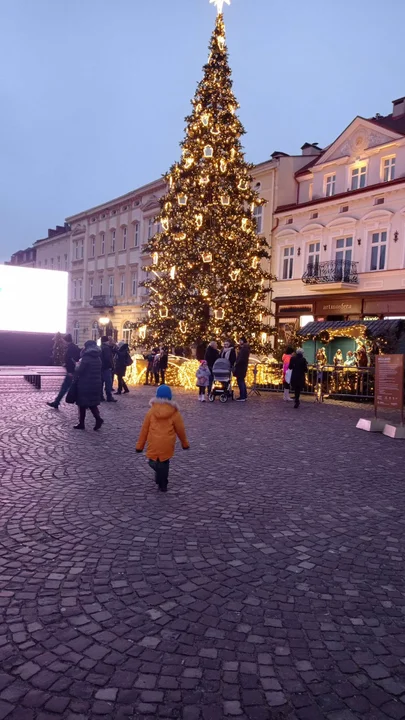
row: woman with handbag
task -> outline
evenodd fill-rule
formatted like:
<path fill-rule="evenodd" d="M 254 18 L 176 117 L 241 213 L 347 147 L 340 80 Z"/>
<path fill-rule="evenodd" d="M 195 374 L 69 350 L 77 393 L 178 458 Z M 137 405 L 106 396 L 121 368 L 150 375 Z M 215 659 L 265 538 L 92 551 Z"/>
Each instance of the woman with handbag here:
<path fill-rule="evenodd" d="M 119 343 L 118 348 L 116 355 L 115 362 L 115 373 L 118 379 L 118 389 L 115 394 L 122 394 L 123 390 L 125 394 L 130 392 L 124 380 L 128 367 L 133 363 L 129 353 L 129 347 L 127 343 L 121 342 L 123 343 Z"/>
<path fill-rule="evenodd" d="M 290 361 L 294 351 L 292 347 L 288 346 L 285 351 L 282 357 L 283 369 L 283 400 L 286 402 L 290 401 L 290 383 L 292 371 L 289 370 Z"/>
<path fill-rule="evenodd" d="M 101 401 L 102 387 L 102 367 L 101 352 L 95 341 L 90 340 L 85 343 L 81 359 L 76 367 L 73 382 L 66 399 L 70 403 L 75 402 L 79 410 L 79 423 L 73 428 L 79 430 L 85 430 L 86 409 L 89 408 L 96 421 L 93 430 L 98 431 L 104 422 L 100 415 L 98 407 Z"/>

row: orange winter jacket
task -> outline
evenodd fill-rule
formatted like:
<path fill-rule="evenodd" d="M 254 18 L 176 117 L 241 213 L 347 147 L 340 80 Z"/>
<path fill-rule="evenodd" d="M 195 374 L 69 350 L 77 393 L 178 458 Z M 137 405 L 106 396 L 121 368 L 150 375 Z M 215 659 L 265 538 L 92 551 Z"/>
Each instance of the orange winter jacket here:
<path fill-rule="evenodd" d="M 178 436 L 184 450 L 190 447 L 187 439 L 183 420 L 176 403 L 165 399 L 153 398 L 150 402 L 151 408 L 146 415 L 143 424 L 136 447 L 136 451 L 142 451 L 147 443 L 147 450 L 146 454 L 149 459 L 164 461 L 173 458 L 176 440 L 176 436 Z"/>

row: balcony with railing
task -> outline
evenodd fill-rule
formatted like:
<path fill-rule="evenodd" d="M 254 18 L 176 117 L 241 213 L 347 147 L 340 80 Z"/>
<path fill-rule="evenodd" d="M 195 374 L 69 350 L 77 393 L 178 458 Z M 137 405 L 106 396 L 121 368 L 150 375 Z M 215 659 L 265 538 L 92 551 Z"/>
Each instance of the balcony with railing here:
<path fill-rule="evenodd" d="M 343 260 L 335 260 L 331 261 L 312 263 L 308 264 L 305 272 L 302 277 L 304 284 L 309 285 L 312 290 L 319 291 L 325 290 L 325 286 L 338 288 L 351 287 L 358 284 L 358 262 Z"/>
<path fill-rule="evenodd" d="M 116 302 L 115 297 L 107 295 L 101 295 L 97 296 L 94 296 L 90 302 L 90 305 L 95 308 L 111 308 L 115 306 Z"/>

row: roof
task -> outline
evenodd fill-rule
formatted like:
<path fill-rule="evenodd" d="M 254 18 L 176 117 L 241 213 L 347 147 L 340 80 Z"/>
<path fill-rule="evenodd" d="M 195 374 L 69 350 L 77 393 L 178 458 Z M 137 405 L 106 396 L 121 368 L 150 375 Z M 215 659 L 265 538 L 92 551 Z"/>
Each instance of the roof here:
<path fill-rule="evenodd" d="M 395 117 L 391 114 L 385 116 L 377 116 L 369 119 L 369 121 L 379 126 L 395 132 L 399 134 L 405 135 L 405 114 Z"/>
<path fill-rule="evenodd" d="M 399 328 L 401 321 L 397 320 L 376 320 L 372 321 L 360 320 L 351 320 L 347 321 L 333 321 L 311 322 L 302 328 L 298 333 L 298 335 L 303 337 L 311 335 L 317 335 L 324 331 L 336 330 L 353 327 L 360 325 L 368 329 L 372 336 L 377 337 L 387 334 L 388 332 Z"/>

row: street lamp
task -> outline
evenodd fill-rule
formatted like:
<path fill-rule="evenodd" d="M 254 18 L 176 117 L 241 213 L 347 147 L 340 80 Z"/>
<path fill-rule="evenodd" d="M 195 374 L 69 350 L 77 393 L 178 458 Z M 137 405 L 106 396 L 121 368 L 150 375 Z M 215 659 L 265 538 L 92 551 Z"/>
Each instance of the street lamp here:
<path fill-rule="evenodd" d="M 110 319 L 107 317 L 100 317 L 99 320 L 99 324 L 105 327 L 110 323 Z"/>

